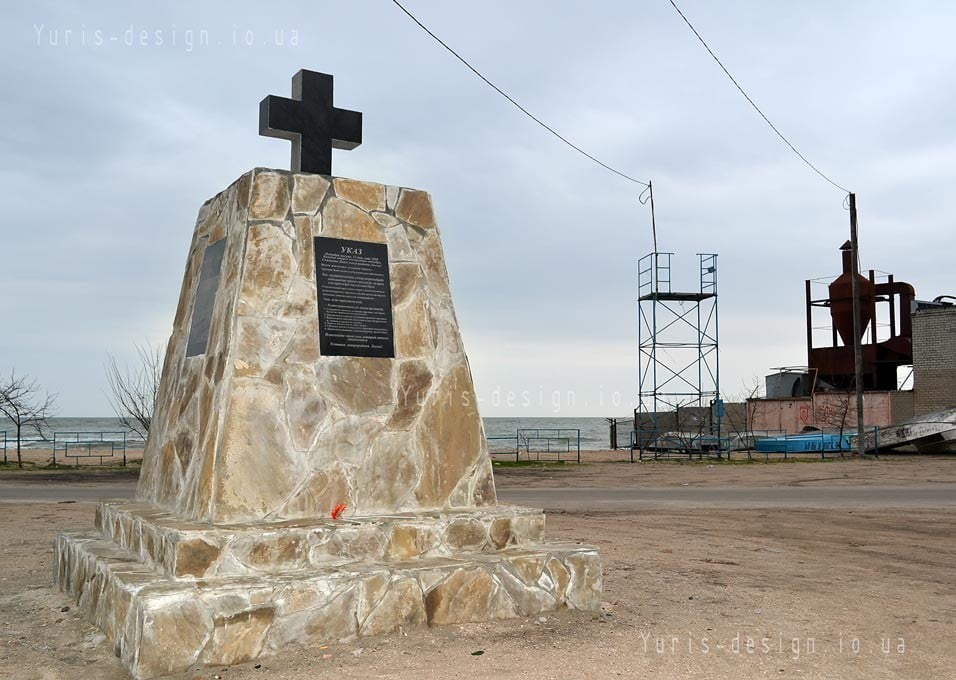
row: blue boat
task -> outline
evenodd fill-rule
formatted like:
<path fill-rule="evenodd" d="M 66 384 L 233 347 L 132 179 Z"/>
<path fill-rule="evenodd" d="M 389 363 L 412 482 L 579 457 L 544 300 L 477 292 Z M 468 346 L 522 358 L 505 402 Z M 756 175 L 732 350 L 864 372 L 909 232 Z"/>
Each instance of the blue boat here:
<path fill-rule="evenodd" d="M 756 440 L 755 445 L 756 451 L 770 453 L 832 452 L 847 451 L 851 450 L 849 432 L 842 435 L 836 433 L 812 432 L 778 437 L 766 438 Z"/>

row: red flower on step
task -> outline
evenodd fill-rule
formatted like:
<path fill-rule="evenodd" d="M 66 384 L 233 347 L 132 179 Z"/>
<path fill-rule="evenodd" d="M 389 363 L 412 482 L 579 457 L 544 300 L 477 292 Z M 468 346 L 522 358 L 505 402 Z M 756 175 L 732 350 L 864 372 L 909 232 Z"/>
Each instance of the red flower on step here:
<path fill-rule="evenodd" d="M 341 515 L 345 510 L 347 506 L 343 503 L 339 503 L 341 504 L 336 505 L 334 509 L 330 513 L 331 518 L 335 520 L 340 518 Z"/>

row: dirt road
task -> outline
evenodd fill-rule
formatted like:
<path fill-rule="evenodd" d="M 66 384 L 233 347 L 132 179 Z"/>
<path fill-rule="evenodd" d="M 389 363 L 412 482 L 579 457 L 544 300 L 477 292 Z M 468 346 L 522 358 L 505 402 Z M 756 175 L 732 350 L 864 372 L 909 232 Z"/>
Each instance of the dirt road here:
<path fill-rule="evenodd" d="M 956 508 L 776 508 L 737 510 L 718 507 L 656 507 L 621 511 L 553 511 L 548 518 L 548 532 L 557 539 L 586 541 L 599 546 L 605 561 L 605 608 L 598 614 L 563 612 L 537 619 L 415 630 L 272 658 L 228 669 L 199 669 L 176 680 L 220 677 L 232 680 L 314 678 L 585 678 L 641 677 L 782 678 L 954 678 L 956 665 L 956 535 Z M 126 676 L 108 646 L 80 617 L 64 596 L 50 588 L 51 539 L 59 527 L 91 527 L 93 503 L 4 503 L 0 515 L 0 678 L 120 680 Z M 839 487 L 936 487 L 947 492 L 956 481 L 956 460 L 912 459 L 875 464 L 860 462 L 718 467 L 663 464 L 589 466 L 571 469 L 498 469 L 500 495 L 561 486 L 615 487 L 742 488 L 829 490 Z"/>

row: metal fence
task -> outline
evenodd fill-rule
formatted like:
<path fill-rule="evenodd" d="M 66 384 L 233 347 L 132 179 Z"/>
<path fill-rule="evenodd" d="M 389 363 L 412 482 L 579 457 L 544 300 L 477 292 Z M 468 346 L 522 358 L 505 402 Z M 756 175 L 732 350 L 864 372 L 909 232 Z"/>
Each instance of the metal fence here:
<path fill-rule="evenodd" d="M 528 460 L 534 459 L 540 461 L 542 455 L 555 457 L 557 461 L 572 460 L 581 463 L 581 430 L 576 428 L 518 428 L 514 435 L 495 435 L 486 437 L 491 455 L 514 455 L 516 462 L 520 461 L 522 452 Z"/>
<path fill-rule="evenodd" d="M 641 461 L 647 453 L 655 459 L 668 458 L 684 458 L 688 459 L 710 457 L 722 458 L 726 455 L 729 460 L 730 452 L 737 443 L 737 435 L 726 435 L 720 436 L 699 432 L 685 432 L 643 428 L 630 431 L 631 462 L 633 462 L 635 449 Z"/>
<path fill-rule="evenodd" d="M 520 451 L 518 441 L 517 433 L 513 435 L 502 435 L 486 436 L 489 448 L 490 455 L 514 455 L 517 462 Z M 504 446 L 507 442 L 507 447 Z"/>
<path fill-rule="evenodd" d="M 794 454 L 820 454 L 821 458 L 826 458 L 827 454 L 837 454 L 841 455 L 845 452 L 851 452 L 855 450 L 856 429 L 839 432 L 817 431 L 763 438 L 756 441 L 754 447 L 756 453 L 763 453 L 766 459 L 771 454 L 782 454 L 784 458 Z M 875 455 L 879 454 L 879 426 L 864 426 L 864 439 L 869 442 L 867 450 Z"/>
<path fill-rule="evenodd" d="M 131 443 L 143 443 L 143 439 L 124 431 L 55 431 L 39 435 L 21 436 L 20 443 L 23 451 L 38 450 L 49 450 L 52 456 L 51 463 L 55 465 L 58 461 L 58 456 L 79 466 L 83 460 L 97 459 L 101 465 L 108 458 L 121 458 L 123 467 L 127 464 L 127 449 Z M 10 451 L 16 451 L 17 441 L 16 434 L 9 431 L 0 431 L 0 444 L 3 450 L 3 465 L 9 464 Z"/>
<path fill-rule="evenodd" d="M 665 458 L 700 459 L 712 456 L 719 459 L 726 456 L 729 461 L 733 452 L 745 452 L 750 460 L 757 454 L 763 454 L 765 459 L 778 454 L 786 458 L 798 454 L 820 454 L 823 459 L 828 454 L 840 454 L 854 450 L 855 433 L 848 430 L 843 433 L 818 431 L 793 434 L 788 434 L 782 430 L 768 430 L 735 432 L 720 437 L 710 434 L 643 429 L 631 431 L 630 436 L 633 462 L 633 451 L 637 450 L 639 459 L 647 455 L 657 459 Z M 868 451 L 878 455 L 879 447 L 879 427 L 867 426 L 865 432 Z"/>
<path fill-rule="evenodd" d="M 101 466 L 105 457 L 113 458 L 119 453 L 122 457 L 122 465 L 125 466 L 127 462 L 126 454 L 127 450 L 127 432 L 58 432 L 53 432 L 52 447 L 53 463 L 56 464 L 56 456 L 58 451 L 62 451 L 64 458 L 75 459 L 75 463 L 78 468 L 82 459 L 98 458 Z"/>

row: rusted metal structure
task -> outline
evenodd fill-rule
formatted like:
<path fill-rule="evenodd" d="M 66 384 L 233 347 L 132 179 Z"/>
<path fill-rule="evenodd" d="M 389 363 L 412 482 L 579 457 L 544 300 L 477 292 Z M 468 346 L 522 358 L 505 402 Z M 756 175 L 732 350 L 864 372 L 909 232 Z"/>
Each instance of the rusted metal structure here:
<path fill-rule="evenodd" d="M 897 368 L 913 364 L 911 311 L 915 293 L 911 284 L 895 280 L 891 273 L 885 282 L 877 282 L 875 270 L 869 270 L 868 277 L 858 276 L 861 338 L 868 339 L 862 346 L 863 360 L 863 388 L 867 390 L 897 390 Z M 846 389 L 853 386 L 855 369 L 853 349 L 854 331 L 852 283 L 853 272 L 849 241 L 842 245 L 843 273 L 828 285 L 828 298 L 813 299 L 810 280 L 806 280 L 806 302 L 808 367 L 816 373 L 817 379 L 837 388 Z M 813 347 L 813 312 L 815 308 L 828 308 L 830 313 L 832 342 L 830 346 Z M 878 340 L 878 318 L 887 319 L 888 337 Z"/>

